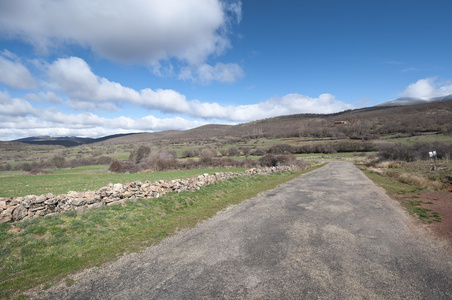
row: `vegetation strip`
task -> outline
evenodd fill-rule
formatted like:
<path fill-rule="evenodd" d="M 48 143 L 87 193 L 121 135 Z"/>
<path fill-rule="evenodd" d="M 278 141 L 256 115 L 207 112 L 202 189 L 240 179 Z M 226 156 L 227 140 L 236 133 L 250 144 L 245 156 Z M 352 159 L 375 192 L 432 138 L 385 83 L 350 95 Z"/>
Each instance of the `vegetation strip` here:
<path fill-rule="evenodd" d="M 392 176 L 385 176 L 369 170 L 364 165 L 358 165 L 359 168 L 372 180 L 378 185 L 385 189 L 389 195 L 407 209 L 408 213 L 414 216 L 423 223 L 441 222 L 442 220 L 440 214 L 430 209 L 422 207 L 422 204 L 431 204 L 431 203 L 419 201 L 416 196 L 404 197 L 402 195 L 414 193 L 419 194 L 422 190 L 419 188 L 412 185 L 395 180 Z"/>
<path fill-rule="evenodd" d="M 116 205 L 78 214 L 74 211 L 59 215 L 49 216 L 39 219 L 30 219 L 16 224 L 8 223 L 0 224 L 0 298 L 7 298 L 20 291 L 42 284 L 47 287 L 68 275 L 89 267 L 98 266 L 113 260 L 126 253 L 137 251 L 144 247 L 149 246 L 182 229 L 194 227 L 199 221 L 208 219 L 221 210 L 255 196 L 259 193 L 276 187 L 308 171 L 297 171 L 251 176 L 238 177 L 207 186 L 198 191 L 166 194 L 159 198 L 127 201 L 124 206 Z M 69 285 L 74 282 L 69 280 Z"/>

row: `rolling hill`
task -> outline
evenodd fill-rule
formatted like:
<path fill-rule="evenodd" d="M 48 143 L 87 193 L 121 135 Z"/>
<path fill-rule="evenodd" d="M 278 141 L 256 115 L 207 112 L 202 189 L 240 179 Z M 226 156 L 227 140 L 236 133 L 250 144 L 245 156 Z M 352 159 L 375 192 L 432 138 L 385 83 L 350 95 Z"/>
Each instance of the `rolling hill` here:
<path fill-rule="evenodd" d="M 113 135 L 95 139 L 91 138 L 67 137 L 56 138 L 52 137 L 36 137 L 17 140 L 19 142 L 34 144 L 73 146 L 96 143 L 117 144 L 164 141 L 181 142 L 187 141 L 206 140 L 256 138 L 264 137 L 273 138 L 301 137 L 330 138 L 354 138 L 363 139 L 373 136 L 384 134 L 440 131 L 444 133 L 452 134 L 452 100 L 445 99 L 442 101 L 430 102 L 412 105 L 392 106 L 377 106 L 346 111 L 330 114 L 298 114 L 281 116 L 235 125 L 221 125 L 211 124 L 184 131 L 168 131 L 148 133 L 124 134 Z M 336 121 L 343 121 L 342 124 L 335 124 Z"/>

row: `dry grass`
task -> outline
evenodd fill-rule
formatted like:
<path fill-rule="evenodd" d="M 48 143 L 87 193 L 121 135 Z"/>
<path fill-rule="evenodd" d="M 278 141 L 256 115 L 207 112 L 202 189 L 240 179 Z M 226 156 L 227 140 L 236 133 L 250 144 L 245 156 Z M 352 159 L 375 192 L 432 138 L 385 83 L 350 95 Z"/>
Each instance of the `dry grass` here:
<path fill-rule="evenodd" d="M 393 170 L 385 170 L 383 173 L 384 176 L 392 178 L 402 183 L 408 184 L 416 187 L 420 189 L 427 190 L 438 191 L 443 188 L 443 184 L 441 181 L 433 180 L 421 175 L 417 174 L 409 173 L 405 173 Z"/>
<path fill-rule="evenodd" d="M 398 161 L 384 161 L 376 164 L 375 167 L 380 168 L 388 169 L 389 168 L 398 168 L 402 167 L 402 163 Z"/>

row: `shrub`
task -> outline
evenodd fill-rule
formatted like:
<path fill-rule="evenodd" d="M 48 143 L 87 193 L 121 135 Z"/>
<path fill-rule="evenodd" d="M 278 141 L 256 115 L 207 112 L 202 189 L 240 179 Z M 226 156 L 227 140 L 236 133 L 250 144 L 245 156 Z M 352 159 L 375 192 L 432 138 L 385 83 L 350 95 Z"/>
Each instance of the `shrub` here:
<path fill-rule="evenodd" d="M 174 153 L 166 151 L 161 151 L 151 156 L 148 160 L 149 163 L 151 167 L 154 171 L 161 171 L 173 169 L 177 169 L 179 165 L 175 157 Z"/>
<path fill-rule="evenodd" d="M 65 157 L 61 155 L 57 155 L 53 157 L 52 158 L 51 160 L 53 165 L 58 168 L 63 168 L 66 163 Z"/>
<path fill-rule="evenodd" d="M 229 148 L 228 151 L 228 156 L 240 156 L 240 154 L 241 154 L 239 149 L 237 147 L 233 146 Z"/>
<path fill-rule="evenodd" d="M 122 170 L 122 165 L 120 161 L 116 160 L 115 160 L 110 164 L 109 171 L 117 173 L 120 173 Z"/>
<path fill-rule="evenodd" d="M 427 143 L 423 142 L 419 142 L 411 146 L 406 146 L 399 143 L 395 144 L 391 144 L 389 143 L 383 144 L 378 147 L 380 160 L 399 160 L 406 161 L 425 160 L 429 159 L 429 152 L 433 150 L 437 152 L 437 159 L 450 159 L 452 156 L 452 144 L 447 144 L 440 142 Z"/>
<path fill-rule="evenodd" d="M 199 156 L 199 150 L 195 149 L 187 149 L 183 151 L 181 155 L 182 158 L 186 158 L 195 157 Z"/>
<path fill-rule="evenodd" d="M 296 153 L 296 147 L 293 146 L 288 144 L 278 144 L 270 147 L 267 151 L 267 153 L 272 154 L 277 154 L 292 153 Z"/>
<path fill-rule="evenodd" d="M 113 159 L 111 157 L 101 156 L 98 159 L 97 157 L 96 164 L 101 165 L 111 164 Z"/>
<path fill-rule="evenodd" d="M 266 154 L 266 155 L 262 157 L 258 160 L 262 167 L 263 166 L 268 167 L 284 165 L 289 165 L 296 164 L 297 159 L 296 158 L 293 154 L 286 154 L 280 155 Z"/>
<path fill-rule="evenodd" d="M 151 148 L 147 146 L 140 146 L 138 149 L 130 151 L 129 160 L 132 161 L 137 164 L 138 163 L 147 158 L 151 153 Z"/>

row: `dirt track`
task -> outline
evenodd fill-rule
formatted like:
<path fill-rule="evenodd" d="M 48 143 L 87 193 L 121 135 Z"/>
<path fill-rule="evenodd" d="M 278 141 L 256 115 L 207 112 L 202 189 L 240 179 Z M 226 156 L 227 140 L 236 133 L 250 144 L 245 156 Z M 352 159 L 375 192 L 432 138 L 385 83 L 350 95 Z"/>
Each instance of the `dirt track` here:
<path fill-rule="evenodd" d="M 234 299 L 238 298 L 253 299 L 452 299 L 452 257 L 436 246 L 434 242 L 413 224 L 412 220 L 401 208 L 398 203 L 391 199 L 349 162 L 333 162 L 324 167 L 300 177 L 278 188 L 231 208 L 191 230 L 185 231 L 139 254 L 129 255 L 102 269 L 87 272 L 71 287 L 62 289 L 57 286 L 40 295 L 39 299 L 206 299 L 217 298 Z"/>

